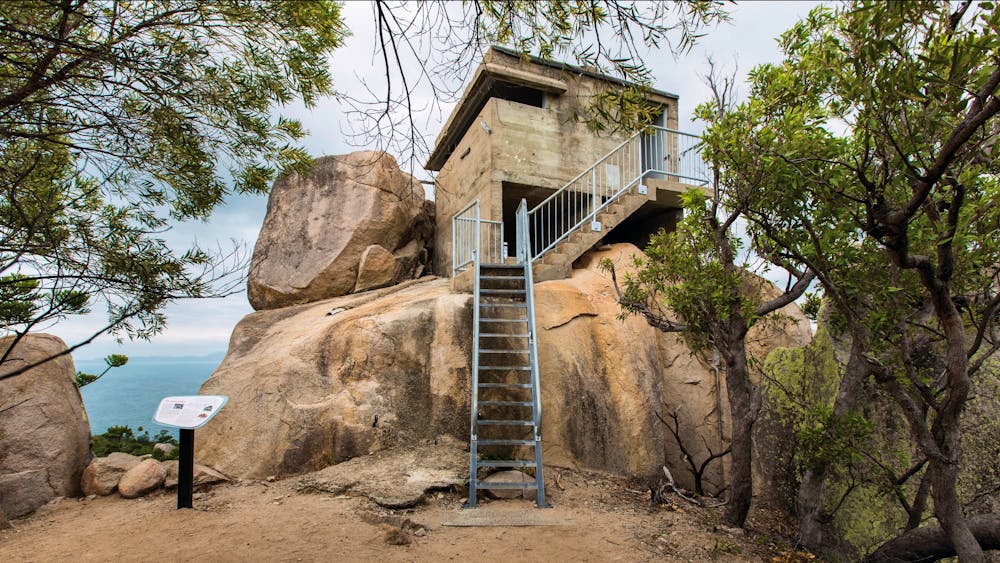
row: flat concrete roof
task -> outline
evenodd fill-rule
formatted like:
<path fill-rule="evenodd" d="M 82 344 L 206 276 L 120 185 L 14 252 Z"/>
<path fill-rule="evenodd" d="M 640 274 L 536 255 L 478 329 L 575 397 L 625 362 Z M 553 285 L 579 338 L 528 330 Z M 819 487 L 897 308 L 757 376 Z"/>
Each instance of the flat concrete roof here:
<path fill-rule="evenodd" d="M 546 59 L 528 54 L 528 59 L 533 63 L 588 76 L 597 79 L 619 84 L 628 87 L 637 85 L 625 80 L 584 68 L 557 61 Z M 498 46 L 492 46 L 491 48 L 502 53 L 519 58 L 525 56 L 517 51 L 506 47 Z M 654 94 L 674 99 L 679 99 L 679 95 L 656 89 L 650 87 L 649 91 Z"/>
<path fill-rule="evenodd" d="M 488 100 L 487 95 L 493 82 L 500 79 L 532 87 L 544 91 L 561 94 L 567 90 L 566 84 L 558 80 L 487 62 L 489 58 L 488 53 L 475 72 L 472 80 L 460 100 L 444 125 L 436 140 L 435 145 L 424 167 L 428 170 L 439 171 L 445 163 Z M 635 84 L 614 77 L 561 62 L 549 60 L 534 56 L 527 56 L 531 63 L 628 87 Z M 523 58 L 523 54 L 505 47 L 493 46 L 489 49 L 512 57 Z M 651 95 L 675 100 L 679 99 L 678 95 L 655 89 L 649 89 Z"/>

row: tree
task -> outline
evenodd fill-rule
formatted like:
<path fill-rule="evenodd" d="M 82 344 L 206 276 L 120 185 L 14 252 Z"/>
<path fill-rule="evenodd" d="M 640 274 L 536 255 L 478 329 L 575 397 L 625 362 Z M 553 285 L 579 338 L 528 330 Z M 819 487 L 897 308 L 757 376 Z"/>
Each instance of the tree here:
<path fill-rule="evenodd" d="M 1000 34 L 1000 13 L 992 3 L 962 4 L 859 2 L 839 10 L 818 8 L 781 38 L 786 61 L 754 69 L 752 97 L 712 125 L 704 140 L 736 197 L 747 204 L 751 232 L 787 258 L 800 261 L 814 270 L 852 338 L 851 355 L 834 410 L 846 416 L 856 409 L 866 379 L 871 375 L 899 404 L 927 465 L 934 513 L 956 553 L 965 561 L 983 561 L 982 549 L 963 515 L 955 485 L 961 450 L 961 415 L 968 399 L 971 380 L 1000 345 L 996 323 L 1000 300 L 997 283 L 1000 246 L 996 237 L 998 185 L 997 135 L 1000 131 Z M 816 496 L 805 500 L 800 490 L 800 516 L 808 545 L 816 542 Z M 812 476 L 812 494 L 823 478 L 822 471 Z"/>
<path fill-rule="evenodd" d="M 633 133 L 656 117 L 646 100 L 653 76 L 643 62 L 646 51 L 665 49 L 675 54 L 686 52 L 711 27 L 728 19 L 725 3 L 718 0 L 698 0 L 687 2 L 666 2 L 550 0 L 527 2 L 504 0 L 466 0 L 462 2 L 423 1 L 415 2 L 375 0 L 372 4 L 376 29 L 376 62 L 380 72 L 358 78 L 365 88 L 365 96 L 342 96 L 349 118 L 353 142 L 361 146 L 375 145 L 396 152 L 405 162 L 426 157 L 430 152 L 415 117 L 416 110 L 426 109 L 421 100 L 440 111 L 441 104 L 457 100 L 473 70 L 491 45 L 504 45 L 522 54 L 563 60 L 622 80 L 626 84 L 597 93 L 587 110 L 576 117 L 595 129 Z"/>
<path fill-rule="evenodd" d="M 814 278 L 810 272 L 797 271 L 789 261 L 784 263 L 791 273 L 785 290 L 775 297 L 766 297 L 765 281 L 752 275 L 747 267 L 752 264 L 741 257 L 753 259 L 741 251 L 742 241 L 733 234 L 733 226 L 744 211 L 739 207 L 726 209 L 720 206 L 720 196 L 710 200 L 702 190 L 691 189 L 683 197 L 685 216 L 672 233 L 662 231 L 653 237 L 645 250 L 646 258 L 635 257 L 636 273 L 627 273 L 621 289 L 612 265 L 606 261 L 603 266 L 611 272 L 625 314 L 642 314 L 650 325 L 665 332 L 679 332 L 694 350 L 717 349 L 725 367 L 725 379 L 732 419 L 730 453 L 730 494 L 722 521 L 741 528 L 747 517 L 752 499 L 752 432 L 761 407 L 761 391 L 752 374 L 747 348 L 747 337 L 751 328 L 762 325 L 767 318 L 802 295 Z M 716 176 L 716 194 L 722 188 Z"/>
<path fill-rule="evenodd" d="M 107 308 L 107 324 L 89 338 L 70 347 L 70 351 L 107 332 L 132 338 L 149 338 L 164 327 L 163 306 L 175 298 L 223 296 L 239 285 L 240 254 L 210 253 L 196 247 L 178 253 L 161 239 L 172 222 L 206 218 L 228 194 L 264 192 L 279 171 L 298 170 L 310 163 L 307 154 L 292 143 L 305 135 L 300 123 L 270 116 L 273 107 L 301 97 L 307 105 L 332 92 L 326 57 L 346 36 L 337 4 L 329 1 L 260 0 L 203 2 L 195 0 L 142 1 L 26 0 L 0 4 L 0 192 L 0 331 L 14 336 L 0 352 L 1 363 L 26 333 L 102 304 Z M 30 365 L 6 375 L 14 376 L 35 366 Z"/>

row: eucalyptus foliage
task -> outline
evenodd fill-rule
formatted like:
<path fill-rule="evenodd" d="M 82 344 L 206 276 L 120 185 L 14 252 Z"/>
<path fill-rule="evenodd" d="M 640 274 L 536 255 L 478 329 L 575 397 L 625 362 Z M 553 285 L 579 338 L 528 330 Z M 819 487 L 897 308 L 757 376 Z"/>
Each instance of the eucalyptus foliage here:
<path fill-rule="evenodd" d="M 272 116 L 274 108 L 300 98 L 308 105 L 333 92 L 326 57 L 345 37 L 338 4 L 327 1 L 263 0 L 254 1 L 142 0 L 127 1 L 21 0 L 0 3 L 0 230 L 0 332 L 16 335 L 0 354 L 4 361 L 21 335 L 102 304 L 107 310 L 107 325 L 101 330 L 132 338 L 148 338 L 163 328 L 162 307 L 173 298 L 224 295 L 239 283 L 219 261 L 225 258 L 194 247 L 179 253 L 165 244 L 162 234 L 173 221 L 204 219 L 231 193 L 262 193 L 280 171 L 303 169 L 310 157 L 294 143 L 306 133 L 298 122 Z"/>
<path fill-rule="evenodd" d="M 713 121 L 705 136 L 706 149 L 728 191 L 726 204 L 745 206 L 755 248 L 771 260 L 801 262 L 815 272 L 836 311 L 835 319 L 852 338 L 850 357 L 826 435 L 838 432 L 834 422 L 857 415 L 870 376 L 896 401 L 914 436 L 916 452 L 926 459 L 934 512 L 962 559 L 982 561 L 982 554 L 963 519 L 955 487 L 961 450 L 961 416 L 970 393 L 971 379 L 1000 345 L 997 327 L 1000 251 L 1000 160 L 995 149 L 1000 131 L 1000 12 L 993 3 L 858 2 L 838 8 L 819 7 L 780 38 L 785 60 L 752 71 L 750 99 Z M 817 548 L 819 523 L 813 486 L 813 505 L 800 513 L 805 544 Z M 813 474 L 813 484 L 822 483 L 823 471 Z"/>

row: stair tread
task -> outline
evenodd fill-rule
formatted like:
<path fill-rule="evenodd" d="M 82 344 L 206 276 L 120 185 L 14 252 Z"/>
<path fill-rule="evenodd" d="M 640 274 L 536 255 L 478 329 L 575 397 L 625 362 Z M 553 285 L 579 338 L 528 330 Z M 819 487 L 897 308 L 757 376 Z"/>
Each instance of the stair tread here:
<path fill-rule="evenodd" d="M 484 295 L 521 295 L 526 293 L 526 289 L 522 288 L 518 289 L 508 289 L 499 288 L 495 289 L 481 289 L 480 293 Z"/>
<path fill-rule="evenodd" d="M 476 462 L 478 467 L 490 467 L 505 468 L 526 467 L 524 468 L 536 467 L 536 463 L 534 461 L 522 460 L 481 460 Z"/>
<path fill-rule="evenodd" d="M 480 322 L 522 322 L 526 323 L 528 320 L 527 318 L 517 319 L 512 319 L 490 318 L 486 318 L 480 317 Z"/>
<path fill-rule="evenodd" d="M 513 406 L 528 407 L 532 406 L 532 402 L 528 401 L 479 401 L 479 406 Z"/>
<path fill-rule="evenodd" d="M 504 419 L 479 419 L 476 424 L 483 425 L 493 425 L 516 426 L 534 426 L 534 420 Z"/>
<path fill-rule="evenodd" d="M 480 333 L 479 337 L 499 337 L 522 338 L 526 338 L 530 336 L 528 333 L 509 333 L 511 334 L 503 333 Z"/>
<path fill-rule="evenodd" d="M 502 353 L 521 354 L 525 354 L 530 352 L 530 350 L 526 349 L 509 350 L 495 349 L 480 349 L 479 352 L 482 353 Z"/>
<path fill-rule="evenodd" d="M 531 388 L 531 383 L 479 383 L 479 388 L 518 388 L 527 389 Z"/>
<path fill-rule="evenodd" d="M 490 263 L 483 263 L 480 265 L 480 269 L 516 269 L 523 270 L 525 265 L 521 264 L 512 264 Z"/>
<path fill-rule="evenodd" d="M 476 443 L 480 446 L 509 445 L 516 445 L 535 446 L 535 440 L 500 439 L 479 439 Z"/>
<path fill-rule="evenodd" d="M 526 303 L 480 303 L 480 307 L 495 307 L 518 308 L 525 308 L 527 307 Z"/>
<path fill-rule="evenodd" d="M 479 370 L 499 371 L 530 371 L 530 366 L 479 366 Z"/>
<path fill-rule="evenodd" d="M 480 280 L 509 281 L 522 281 L 525 279 L 523 275 L 519 275 L 517 276 L 480 276 Z"/>
<path fill-rule="evenodd" d="M 479 489 L 532 489 L 536 487 L 536 483 L 534 480 L 522 482 L 501 482 L 485 483 L 477 478 L 476 482 Z"/>

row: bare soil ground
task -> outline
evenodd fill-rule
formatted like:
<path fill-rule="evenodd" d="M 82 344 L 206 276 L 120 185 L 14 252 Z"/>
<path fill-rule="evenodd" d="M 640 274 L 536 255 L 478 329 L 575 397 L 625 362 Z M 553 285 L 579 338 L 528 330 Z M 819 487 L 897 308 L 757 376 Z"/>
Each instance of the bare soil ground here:
<path fill-rule="evenodd" d="M 716 528 L 721 509 L 701 509 L 672 496 L 667 503 L 650 506 L 650 493 L 634 482 L 585 472 L 553 469 L 548 492 L 554 508 L 545 511 L 545 520 L 562 521 L 562 525 L 515 527 L 455 527 L 443 525 L 460 517 L 461 491 L 432 492 L 426 502 L 408 510 L 386 510 L 361 497 L 302 492 L 295 477 L 283 481 L 228 483 L 196 494 L 194 510 L 177 510 L 175 493 L 167 492 L 129 501 L 116 496 L 87 499 L 66 499 L 14 523 L 15 529 L 0 532 L 0 561 L 451 561 L 803 561 L 780 536 L 788 532 L 782 519 L 758 511 L 746 534 L 732 534 Z M 487 501 L 481 510 L 537 510 L 531 502 L 521 500 Z"/>

